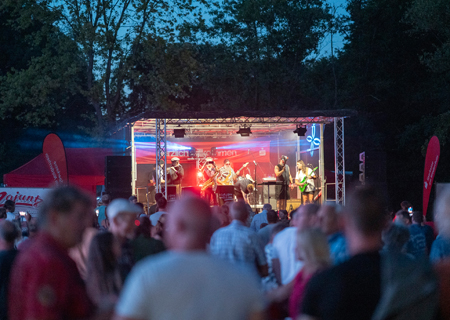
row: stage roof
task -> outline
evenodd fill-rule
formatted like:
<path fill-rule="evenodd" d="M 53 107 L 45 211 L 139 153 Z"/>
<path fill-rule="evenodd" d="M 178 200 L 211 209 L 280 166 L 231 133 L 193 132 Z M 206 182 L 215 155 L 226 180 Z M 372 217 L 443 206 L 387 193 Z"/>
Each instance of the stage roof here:
<path fill-rule="evenodd" d="M 245 127 L 250 128 L 253 136 L 277 134 L 281 131 L 290 130 L 294 130 L 298 126 L 304 126 L 309 124 L 332 123 L 335 118 L 344 118 L 356 115 L 355 110 L 333 110 L 311 111 L 289 111 L 257 112 L 256 111 L 236 112 L 182 112 L 178 113 L 170 112 L 148 112 L 127 121 L 135 124 L 133 126 L 136 136 L 155 135 L 156 131 L 156 119 L 166 119 L 167 136 L 171 136 L 174 129 L 186 129 L 186 137 L 215 137 L 219 138 L 234 135 L 241 128 Z"/>

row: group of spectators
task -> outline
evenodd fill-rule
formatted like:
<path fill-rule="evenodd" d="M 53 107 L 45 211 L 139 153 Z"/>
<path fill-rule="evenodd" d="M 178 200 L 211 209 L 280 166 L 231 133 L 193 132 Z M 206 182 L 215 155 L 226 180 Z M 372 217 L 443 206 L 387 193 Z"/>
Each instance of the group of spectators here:
<path fill-rule="evenodd" d="M 156 204 L 145 211 L 136 198 L 111 200 L 107 194 L 102 197 L 102 204 L 94 210 L 90 197 L 74 187 L 64 186 L 52 190 L 45 198 L 36 221 L 30 217 L 18 219 L 9 203 L 6 209 L 14 216 L 10 222 L 7 217 L 0 220 L 0 319 L 22 320 L 35 319 L 112 319 L 116 320 L 175 319 L 405 319 L 450 319 L 450 203 L 450 188 L 442 192 L 435 205 L 435 223 L 428 226 L 420 212 L 400 210 L 392 220 L 378 191 L 370 187 L 358 188 L 347 200 L 346 206 L 309 204 L 301 206 L 288 215 L 287 211 L 275 212 L 269 204 L 264 205 L 261 213 L 255 213 L 243 200 L 212 208 L 203 200 L 194 196 L 185 196 L 171 204 L 159 193 L 156 198 Z M 31 226 L 39 232 L 22 236 L 23 249 L 19 244 L 20 231 Z"/>

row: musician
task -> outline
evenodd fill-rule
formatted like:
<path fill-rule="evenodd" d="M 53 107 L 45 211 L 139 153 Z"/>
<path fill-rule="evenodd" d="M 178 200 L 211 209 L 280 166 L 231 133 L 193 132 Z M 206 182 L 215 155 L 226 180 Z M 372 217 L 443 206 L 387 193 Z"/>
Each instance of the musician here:
<path fill-rule="evenodd" d="M 237 176 L 232 167 L 231 168 L 231 163 L 229 159 L 225 159 L 223 167 L 219 169 L 220 172 L 217 178 L 217 183 L 220 185 L 234 185 L 234 181 L 235 181 Z"/>
<path fill-rule="evenodd" d="M 307 167 L 302 160 L 297 160 L 297 171 L 295 179 L 295 184 L 302 187 L 306 184 L 306 189 L 302 193 L 302 204 L 313 203 L 314 193 L 315 190 L 314 179 L 316 179 L 316 176 L 312 169 Z"/>
<path fill-rule="evenodd" d="M 234 185 L 235 193 L 235 197 L 236 197 L 238 201 L 242 199 L 248 204 L 249 203 L 248 199 L 248 195 L 252 193 L 254 191 L 255 187 L 254 181 L 251 178 L 248 174 L 244 177 L 238 176 L 237 179 L 236 183 Z"/>
<path fill-rule="evenodd" d="M 282 184 L 277 184 L 275 190 L 275 196 L 277 200 L 277 206 L 278 210 L 286 210 L 287 202 L 290 198 L 290 193 L 289 186 L 292 185 L 293 180 L 291 175 L 289 166 L 286 164 L 288 157 L 283 155 L 280 159 L 279 163 L 275 166 L 274 170 L 276 177 L 276 181 Z"/>
<path fill-rule="evenodd" d="M 167 170 L 167 175 L 168 185 L 175 185 L 176 187 L 176 192 L 178 196 L 181 194 L 181 183 L 184 176 L 184 170 L 181 164 L 180 163 L 180 159 L 177 157 L 173 157 L 171 160 L 171 165 Z"/>
<path fill-rule="evenodd" d="M 204 183 L 211 179 L 215 175 L 218 170 L 218 169 L 212 157 L 206 157 L 206 162 L 203 168 L 202 167 L 202 172 L 204 180 Z M 212 202 L 214 206 L 215 205 L 219 204 L 218 203 L 215 191 L 216 191 L 217 186 L 217 182 L 215 177 L 211 185 L 206 188 L 203 192 L 204 192 L 205 199 L 210 203 Z"/>
<path fill-rule="evenodd" d="M 159 179 L 159 184 L 162 185 L 165 183 L 164 176 L 164 169 L 163 171 L 164 163 L 165 163 L 164 160 L 160 160 L 159 166 L 155 167 L 155 170 L 152 171 L 152 176 L 149 182 L 155 185 L 156 185 L 157 180 L 157 176 L 156 172 L 158 171 L 158 176 L 160 180 Z"/>

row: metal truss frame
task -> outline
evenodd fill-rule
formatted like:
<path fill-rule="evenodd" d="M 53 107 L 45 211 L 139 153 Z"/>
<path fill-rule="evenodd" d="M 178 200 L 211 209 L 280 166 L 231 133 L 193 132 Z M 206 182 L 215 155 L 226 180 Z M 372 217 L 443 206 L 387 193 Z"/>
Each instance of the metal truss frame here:
<path fill-rule="evenodd" d="M 252 123 L 263 123 L 267 124 L 272 123 L 289 123 L 296 124 L 300 123 L 304 124 L 317 123 L 334 123 L 334 141 L 335 163 L 335 190 L 336 194 L 335 201 L 339 204 L 345 205 L 345 160 L 344 137 L 344 117 L 297 117 L 293 118 L 281 117 L 267 117 L 263 118 L 253 117 L 236 117 L 238 118 L 198 119 L 152 119 L 157 126 L 152 126 L 156 131 L 156 166 L 162 159 L 164 162 L 164 176 L 159 178 L 160 171 L 156 170 L 157 177 L 156 186 L 156 191 L 167 195 L 167 184 L 162 191 L 161 178 L 167 181 L 167 127 L 170 123 L 171 125 L 192 124 L 205 125 L 212 124 L 229 124 Z M 145 126 L 148 130 L 151 122 L 147 120 L 141 120 L 141 126 L 137 126 L 136 131 L 141 131 Z M 202 159 L 197 158 L 197 169 L 202 163 Z M 148 123 L 142 126 L 143 121 Z"/>
<path fill-rule="evenodd" d="M 156 192 L 164 193 L 162 194 L 167 198 L 167 185 L 168 184 L 164 183 L 164 190 L 162 187 L 161 179 L 164 179 L 164 181 L 167 181 L 167 139 L 166 132 L 167 123 L 166 119 L 155 119 L 156 125 L 156 167 L 157 169 L 161 160 L 165 161 L 164 162 L 163 171 L 163 177 L 160 177 L 160 170 L 156 169 Z"/>
<path fill-rule="evenodd" d="M 337 118 L 337 116 L 334 120 L 334 140 L 335 162 L 335 199 L 337 204 L 345 205 L 345 159 L 344 136 L 344 117 Z"/>
<path fill-rule="evenodd" d="M 294 123 L 296 124 L 301 123 L 305 124 L 316 123 L 329 123 L 333 121 L 333 118 L 329 117 L 232 117 L 228 118 L 224 118 L 206 119 L 201 118 L 193 119 L 168 119 L 167 124 L 173 124 L 177 125 L 188 124 L 241 124 L 262 123 L 267 124 Z"/>

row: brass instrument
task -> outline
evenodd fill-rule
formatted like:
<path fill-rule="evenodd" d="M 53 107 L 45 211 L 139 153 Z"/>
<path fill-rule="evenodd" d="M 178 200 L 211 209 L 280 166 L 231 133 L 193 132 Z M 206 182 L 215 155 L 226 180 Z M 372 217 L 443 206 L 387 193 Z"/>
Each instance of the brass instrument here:
<path fill-rule="evenodd" d="M 214 175 L 209 178 L 209 179 L 205 181 L 201 189 L 201 191 L 205 191 L 208 187 L 212 186 L 215 183 L 214 180 L 219 174 L 221 172 L 217 170 L 214 174 Z"/>
<path fill-rule="evenodd" d="M 232 185 L 232 181 L 231 181 L 230 180 L 231 177 L 233 173 L 230 169 L 230 173 L 223 179 L 219 181 L 216 182 L 220 185 L 231 185 Z M 231 182 L 231 183 L 231 184 L 229 183 Z"/>

